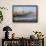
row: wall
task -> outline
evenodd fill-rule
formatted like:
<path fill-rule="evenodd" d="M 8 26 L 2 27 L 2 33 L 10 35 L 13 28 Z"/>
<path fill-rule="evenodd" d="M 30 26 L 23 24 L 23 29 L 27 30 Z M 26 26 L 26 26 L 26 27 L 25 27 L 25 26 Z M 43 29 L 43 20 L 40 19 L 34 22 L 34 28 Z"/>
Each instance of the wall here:
<path fill-rule="evenodd" d="M 8 8 L 8 12 L 7 10 L 4 11 L 3 9 L 3 13 L 4 19 L 2 23 L 0 23 L 0 42 L 0 46 L 3 46 L 1 44 L 2 40 L 1 39 L 5 37 L 4 36 L 3 27 L 9 25 L 12 29 L 13 31 L 9 33 L 12 34 L 14 32 L 16 33 L 16 37 L 23 37 L 21 36 L 25 37 L 29 37 L 32 33 L 33 35 L 33 30 L 36 31 L 40 31 L 44 33 L 45 37 L 46 37 L 46 7 L 45 3 L 46 5 L 46 0 L 0 0 L 0 6 L 3 6 Z M 13 23 L 12 20 L 12 5 L 38 5 L 38 9 L 39 7 L 38 12 L 39 12 L 38 15 L 38 23 Z M 45 46 L 46 44 L 46 38 L 45 39 Z"/>

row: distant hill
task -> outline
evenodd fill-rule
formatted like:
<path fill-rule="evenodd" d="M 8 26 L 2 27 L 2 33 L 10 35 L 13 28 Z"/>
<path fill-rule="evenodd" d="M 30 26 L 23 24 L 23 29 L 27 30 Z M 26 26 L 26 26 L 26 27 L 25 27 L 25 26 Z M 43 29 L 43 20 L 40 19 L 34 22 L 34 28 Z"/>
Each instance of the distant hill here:
<path fill-rule="evenodd" d="M 15 16 L 18 15 L 23 16 L 21 15 L 26 15 L 31 14 L 35 15 L 37 14 L 31 11 L 16 11 L 16 13 L 15 11 L 13 15 Z"/>

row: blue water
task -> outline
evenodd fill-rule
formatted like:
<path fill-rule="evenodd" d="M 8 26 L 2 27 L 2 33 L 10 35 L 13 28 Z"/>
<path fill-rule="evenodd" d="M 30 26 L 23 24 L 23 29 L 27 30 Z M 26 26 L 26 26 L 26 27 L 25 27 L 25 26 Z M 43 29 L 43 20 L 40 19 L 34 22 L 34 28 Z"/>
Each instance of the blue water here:
<path fill-rule="evenodd" d="M 19 21 L 24 20 L 30 20 L 28 21 L 32 20 L 36 20 L 36 15 L 29 14 L 27 15 L 23 16 L 25 15 L 18 17 L 14 17 L 14 20 L 18 21 L 19 19 Z"/>

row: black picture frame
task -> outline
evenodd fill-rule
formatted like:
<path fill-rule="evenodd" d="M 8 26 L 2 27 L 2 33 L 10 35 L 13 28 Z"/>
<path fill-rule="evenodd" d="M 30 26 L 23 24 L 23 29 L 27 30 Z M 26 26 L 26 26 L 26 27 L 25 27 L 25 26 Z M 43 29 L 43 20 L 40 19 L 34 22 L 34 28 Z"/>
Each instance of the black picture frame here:
<path fill-rule="evenodd" d="M 12 6 L 12 20 L 13 22 L 24 22 L 25 23 L 25 22 L 28 22 L 29 23 L 30 22 L 31 23 L 32 22 L 32 23 L 37 23 L 38 22 L 38 5 L 14 5 Z M 34 16 L 32 18 L 29 17 L 30 15 L 28 16 L 28 14 L 33 14 L 33 15 L 30 16 Z M 28 11 L 28 12 L 30 11 L 32 13 L 29 13 L 27 14 L 26 12 Z M 21 10 L 20 9 L 22 8 L 23 11 L 22 11 L 22 13 L 20 13 Z M 32 10 L 33 12 L 30 11 L 30 8 L 32 8 L 33 10 Z M 24 10 L 25 8 L 26 10 Z M 27 9 L 29 9 L 29 11 Z M 15 14 L 14 11 L 15 11 Z M 35 13 L 34 12 L 35 11 Z M 34 14 L 36 14 L 34 15 Z M 19 17 L 17 18 L 17 17 Z M 26 17 L 28 17 L 26 18 Z M 18 9 L 17 8 L 18 8 Z M 27 8 L 27 9 L 26 8 Z M 17 9 L 17 10 L 16 9 Z M 18 10 L 18 11 L 17 10 Z M 20 11 L 19 10 L 20 10 Z M 26 10 L 27 10 L 27 11 Z M 34 11 L 33 10 L 34 10 Z M 25 11 L 26 11 L 26 12 Z M 17 12 L 18 12 L 18 13 Z M 26 14 L 25 14 L 26 13 Z M 29 18 L 28 18 L 29 17 Z M 24 20 L 25 19 L 25 20 Z M 26 20 L 27 19 L 27 20 Z"/>

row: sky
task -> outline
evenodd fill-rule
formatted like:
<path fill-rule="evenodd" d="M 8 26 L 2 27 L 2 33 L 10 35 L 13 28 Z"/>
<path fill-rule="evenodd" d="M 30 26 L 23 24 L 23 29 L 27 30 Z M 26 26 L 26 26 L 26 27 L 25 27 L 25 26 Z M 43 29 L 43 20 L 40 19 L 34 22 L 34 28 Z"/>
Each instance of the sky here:
<path fill-rule="evenodd" d="M 18 10 L 21 10 L 19 11 L 24 10 L 35 12 L 36 12 L 36 7 L 14 7 L 14 12 Z"/>

